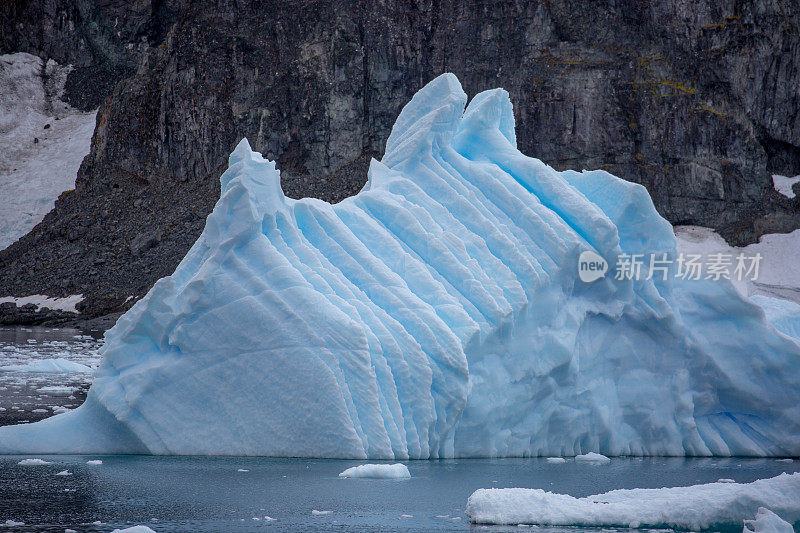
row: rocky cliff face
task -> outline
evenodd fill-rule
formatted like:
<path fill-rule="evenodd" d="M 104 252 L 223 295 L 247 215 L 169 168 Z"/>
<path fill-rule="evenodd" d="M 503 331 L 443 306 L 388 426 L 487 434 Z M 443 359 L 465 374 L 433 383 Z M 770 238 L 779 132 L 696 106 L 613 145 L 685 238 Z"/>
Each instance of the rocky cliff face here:
<path fill-rule="evenodd" d="M 282 2 L 149 0 L 93 2 L 70 0 L 55 9 L 50 2 L 32 0 L 0 8 L 0 52 L 28 51 L 78 65 L 66 90 L 74 105 L 90 106 L 103 98 L 90 155 L 83 162 L 75 191 L 62 194 L 54 210 L 33 232 L 0 253 L 0 294 L 85 294 L 84 312 L 95 315 L 126 308 L 158 278 L 171 272 L 200 233 L 206 216 L 219 194 L 218 179 L 231 149 L 243 135 L 266 157 L 278 160 L 284 191 L 292 197 L 313 196 L 335 202 L 361 189 L 370 157 L 379 157 L 398 111 L 423 84 L 443 71 L 456 72 L 469 94 L 501 85 L 514 101 L 520 149 L 560 169 L 602 169 L 647 186 L 660 212 L 674 223 L 713 226 L 734 244 L 752 242 L 763 232 L 786 231 L 800 226 L 800 200 L 790 200 L 773 191 L 770 173 L 800 174 L 800 7 L 794 0 L 666 0 L 657 2 L 572 0 L 477 2 L 441 1 L 325 2 Z"/>

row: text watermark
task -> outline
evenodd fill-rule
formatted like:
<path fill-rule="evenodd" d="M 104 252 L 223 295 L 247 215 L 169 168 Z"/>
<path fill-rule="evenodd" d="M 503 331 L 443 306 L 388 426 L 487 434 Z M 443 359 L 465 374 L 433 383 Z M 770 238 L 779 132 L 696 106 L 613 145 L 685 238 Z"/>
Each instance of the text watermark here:
<path fill-rule="evenodd" d="M 750 255 L 743 253 L 734 254 L 728 253 L 697 254 L 679 253 L 675 256 L 665 253 L 643 254 L 620 254 L 616 259 L 613 269 L 610 273 L 607 260 L 595 252 L 589 250 L 581 253 L 578 262 L 578 273 L 581 280 L 587 283 L 595 281 L 608 275 L 617 280 L 660 280 L 665 281 L 671 277 L 684 280 L 749 280 L 754 281 L 758 279 L 762 257 L 760 253 Z"/>

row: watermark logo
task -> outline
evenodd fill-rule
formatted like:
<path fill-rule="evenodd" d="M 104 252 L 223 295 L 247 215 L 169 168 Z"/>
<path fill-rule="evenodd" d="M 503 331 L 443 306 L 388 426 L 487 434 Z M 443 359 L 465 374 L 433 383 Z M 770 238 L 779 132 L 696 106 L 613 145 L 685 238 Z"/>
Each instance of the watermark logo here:
<path fill-rule="evenodd" d="M 608 269 L 608 263 L 604 258 L 595 252 L 590 250 L 586 250 L 581 253 L 579 257 L 578 270 L 578 275 L 582 282 L 589 283 L 604 277 Z"/>
<path fill-rule="evenodd" d="M 708 255 L 679 253 L 676 257 L 666 253 L 642 254 L 632 254 L 622 253 L 617 258 L 612 273 L 615 280 L 666 280 L 671 277 L 680 280 L 749 280 L 754 281 L 758 279 L 762 257 L 759 252 L 751 256 L 742 253 L 737 254 L 713 253 Z M 581 281 L 589 283 L 605 277 L 610 268 L 607 261 L 594 251 L 588 250 L 581 253 L 579 257 L 578 272 Z"/>

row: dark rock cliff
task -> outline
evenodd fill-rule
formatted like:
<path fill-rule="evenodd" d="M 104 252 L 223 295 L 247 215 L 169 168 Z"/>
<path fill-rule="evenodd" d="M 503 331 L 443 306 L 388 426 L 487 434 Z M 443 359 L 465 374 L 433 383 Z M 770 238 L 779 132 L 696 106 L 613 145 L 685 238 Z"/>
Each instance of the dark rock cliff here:
<path fill-rule="evenodd" d="M 462 2 L 458 1 L 307 2 L 66 0 L 59 3 L 29 0 L 0 7 L 0 52 L 27 51 L 77 65 L 67 83 L 67 99 L 84 109 L 102 101 L 92 147 L 80 170 L 75 191 L 63 193 L 52 212 L 30 234 L 0 253 L 0 294 L 85 294 L 84 313 L 98 315 L 126 308 L 161 276 L 170 274 L 201 231 L 219 193 L 218 178 L 234 145 L 243 135 L 268 158 L 277 159 L 287 196 L 316 196 L 334 203 L 361 189 L 370 157 L 379 157 L 398 111 L 422 85 L 445 70 L 456 73 L 468 94 L 500 86 L 508 90 L 515 105 L 520 150 L 560 169 L 602 169 L 647 186 L 660 212 L 673 223 L 715 227 L 733 244 L 753 242 L 760 234 L 800 228 L 800 200 L 790 200 L 773 191 L 770 173 L 800 174 L 800 4 L 793 0 L 684 0 L 595 2 L 588 0 Z"/>

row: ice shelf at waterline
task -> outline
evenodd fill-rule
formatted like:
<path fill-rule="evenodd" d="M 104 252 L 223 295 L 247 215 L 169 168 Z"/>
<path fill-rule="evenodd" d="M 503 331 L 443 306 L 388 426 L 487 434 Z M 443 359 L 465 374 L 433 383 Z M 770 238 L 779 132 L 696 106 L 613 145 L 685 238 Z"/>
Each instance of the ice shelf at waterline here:
<path fill-rule="evenodd" d="M 466 108 L 467 97 L 453 74 L 442 75 L 427 85 L 403 109 L 388 140 L 383 160 L 371 162 L 368 182 L 359 194 L 334 205 L 313 199 L 291 200 L 282 195 L 277 168 L 242 141 L 231 155 L 229 169 L 221 176 L 221 195 L 202 234 L 172 275 L 163 279 L 107 332 L 102 362 L 83 407 L 34 424 L 0 428 L 0 453 L 83 453 L 224 454 L 391 459 L 448 457 L 601 454 L 735 455 L 800 455 L 800 344 L 774 330 L 759 307 L 739 296 L 728 282 L 600 278 L 590 284 L 577 279 L 580 252 L 592 250 L 612 265 L 619 253 L 676 253 L 671 225 L 658 215 L 645 189 L 601 171 L 560 173 L 516 150 L 512 103 L 501 88 L 477 94 Z"/>

